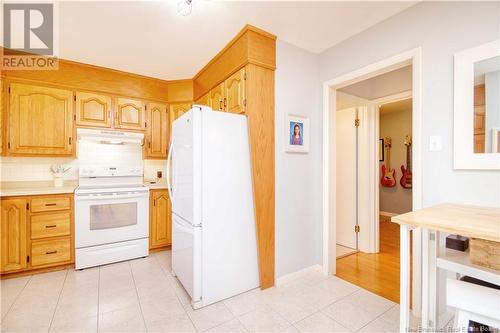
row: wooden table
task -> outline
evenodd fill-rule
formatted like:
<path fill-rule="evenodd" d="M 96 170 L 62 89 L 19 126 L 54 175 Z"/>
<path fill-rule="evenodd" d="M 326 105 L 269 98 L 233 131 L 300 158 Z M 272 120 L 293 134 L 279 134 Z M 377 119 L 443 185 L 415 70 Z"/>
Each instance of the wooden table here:
<path fill-rule="evenodd" d="M 468 253 L 450 250 L 439 252 L 439 232 L 462 235 L 468 237 L 500 242 L 500 208 L 483 207 L 453 204 L 442 204 L 392 217 L 391 221 L 400 225 L 400 258 L 401 262 L 400 269 L 400 332 L 407 332 L 410 322 L 410 311 L 409 307 L 410 301 L 410 230 L 422 227 L 422 328 L 437 328 L 437 268 L 453 271 L 462 275 L 466 275 L 500 285 L 500 272 L 470 263 Z"/>

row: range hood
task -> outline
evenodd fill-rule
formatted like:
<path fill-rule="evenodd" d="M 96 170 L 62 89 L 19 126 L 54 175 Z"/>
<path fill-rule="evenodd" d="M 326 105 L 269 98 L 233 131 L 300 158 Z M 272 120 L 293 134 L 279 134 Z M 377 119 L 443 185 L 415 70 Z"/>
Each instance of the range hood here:
<path fill-rule="evenodd" d="M 143 145 L 144 141 L 144 133 L 126 132 L 107 130 L 101 130 L 91 129 L 77 128 L 77 137 L 79 141 L 90 141 L 103 144 L 116 145 L 123 145 L 127 144 L 138 145 Z"/>

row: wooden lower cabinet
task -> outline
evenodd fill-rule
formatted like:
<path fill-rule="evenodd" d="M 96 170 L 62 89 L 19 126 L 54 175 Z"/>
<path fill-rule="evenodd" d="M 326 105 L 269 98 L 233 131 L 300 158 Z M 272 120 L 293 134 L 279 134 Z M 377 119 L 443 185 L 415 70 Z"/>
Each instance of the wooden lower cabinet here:
<path fill-rule="evenodd" d="M 69 194 L 11 197 L 1 198 L 1 236 L 2 246 L 0 274 L 23 272 L 38 269 L 70 264 L 74 262 L 73 195 Z"/>
<path fill-rule="evenodd" d="M 7 272 L 25 269 L 27 266 L 27 243 L 26 200 L 21 198 L 16 198 L 10 199 L 1 199 L 1 272 Z"/>
<path fill-rule="evenodd" d="M 169 246 L 172 242 L 172 228 L 171 207 L 168 192 L 168 190 L 151 190 L 150 195 L 150 249 L 154 249 Z"/>

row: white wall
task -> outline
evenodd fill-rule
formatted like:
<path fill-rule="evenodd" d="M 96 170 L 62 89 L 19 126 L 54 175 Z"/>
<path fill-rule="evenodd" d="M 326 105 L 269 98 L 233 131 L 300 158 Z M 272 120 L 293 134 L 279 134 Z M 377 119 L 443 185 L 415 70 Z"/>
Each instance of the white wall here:
<path fill-rule="evenodd" d="M 494 2 L 422 2 L 360 33 L 320 54 L 320 81 L 323 82 L 397 54 L 421 46 L 422 58 L 423 162 L 423 205 L 427 206 L 443 202 L 451 202 L 495 206 L 500 206 L 500 171 L 455 171 L 452 164 L 453 106 L 453 54 L 458 51 L 500 38 L 499 22 L 500 3 Z M 440 135 L 443 139 L 443 149 L 439 152 L 430 152 L 428 148 L 430 135 Z"/>
<path fill-rule="evenodd" d="M 321 249 L 322 245 L 321 230 L 321 137 L 320 92 L 318 62 L 317 56 L 278 39 L 277 44 L 277 64 L 275 88 L 275 134 L 276 210 L 275 214 L 276 220 L 275 244 L 276 248 L 276 277 L 281 276 L 321 262 Z M 288 113 L 310 117 L 310 150 L 308 154 L 285 153 L 284 149 L 285 141 L 285 117 Z"/>

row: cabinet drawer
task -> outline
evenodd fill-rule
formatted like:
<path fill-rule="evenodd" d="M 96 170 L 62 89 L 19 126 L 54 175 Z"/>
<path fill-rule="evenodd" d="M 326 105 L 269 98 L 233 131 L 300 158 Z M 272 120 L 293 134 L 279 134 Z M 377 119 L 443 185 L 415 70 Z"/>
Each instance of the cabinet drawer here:
<path fill-rule="evenodd" d="M 34 198 L 31 201 L 31 212 L 42 212 L 47 211 L 66 210 L 70 209 L 70 198 L 62 196 L 63 197 L 56 197 Z"/>
<path fill-rule="evenodd" d="M 55 264 L 69 261 L 71 258 L 70 243 L 70 237 L 64 239 L 41 241 L 36 241 L 32 242 L 31 249 L 32 258 L 31 263 L 32 266 L 39 266 L 51 264 Z"/>
<path fill-rule="evenodd" d="M 49 237 L 64 236 L 70 234 L 70 228 L 71 212 L 62 212 L 60 213 L 55 213 L 35 215 L 31 215 L 31 239 L 37 239 Z"/>

